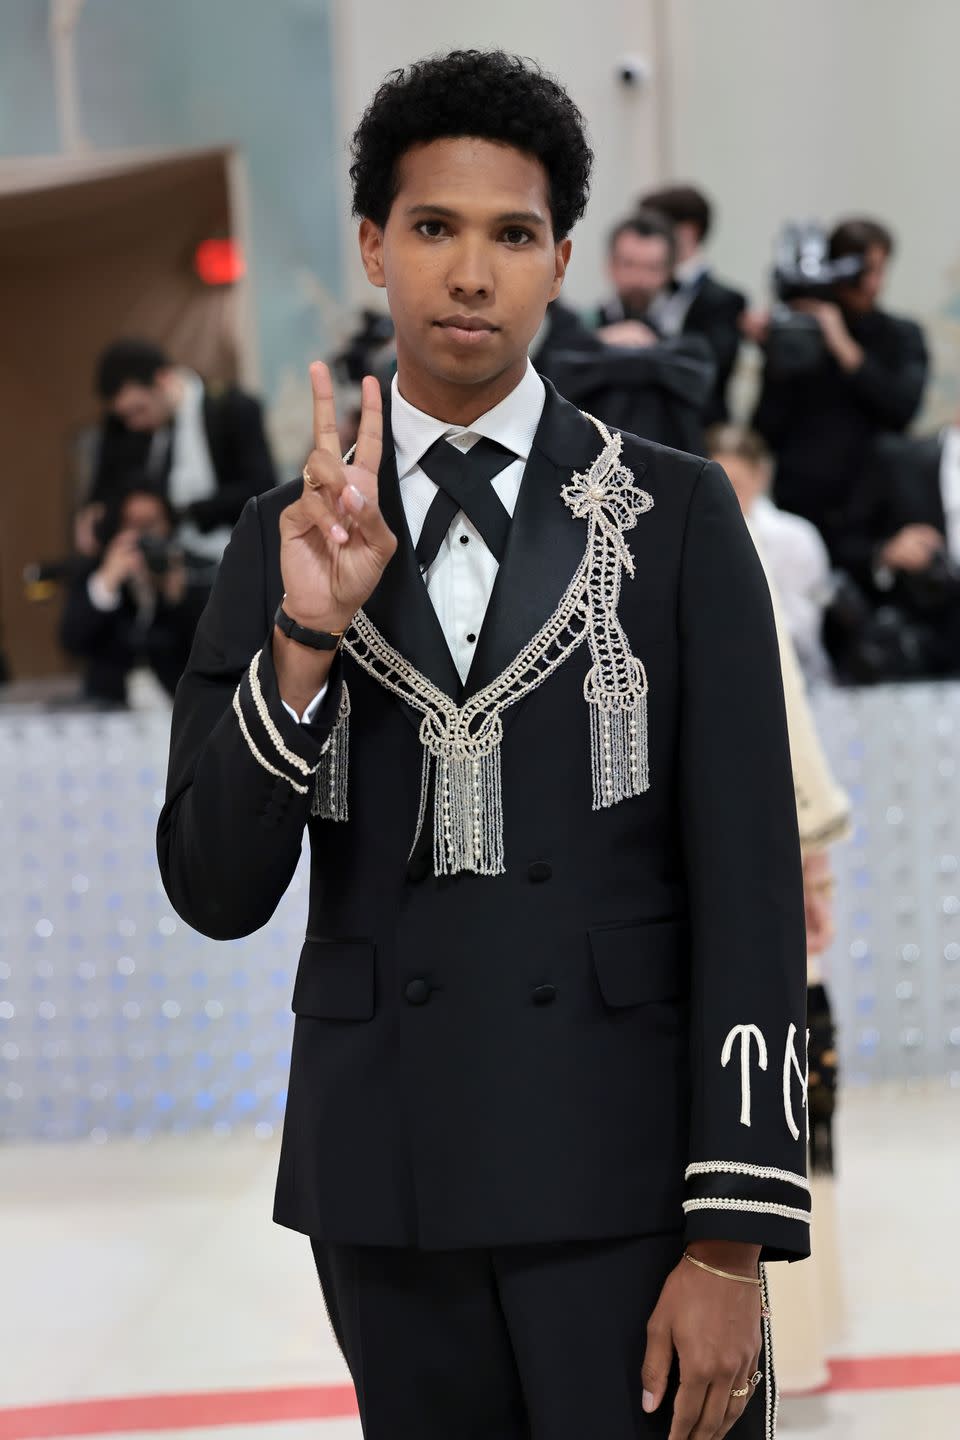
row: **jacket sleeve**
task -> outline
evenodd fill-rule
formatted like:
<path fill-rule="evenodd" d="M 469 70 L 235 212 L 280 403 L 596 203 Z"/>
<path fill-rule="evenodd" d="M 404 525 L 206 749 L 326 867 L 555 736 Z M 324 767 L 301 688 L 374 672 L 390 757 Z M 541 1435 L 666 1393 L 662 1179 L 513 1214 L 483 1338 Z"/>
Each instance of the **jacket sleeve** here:
<path fill-rule="evenodd" d="M 901 320 L 899 324 L 900 338 L 899 353 L 895 364 L 887 364 L 868 352 L 859 368 L 849 376 L 849 382 L 862 405 L 869 410 L 877 426 L 894 431 L 903 431 L 916 414 L 921 402 L 927 376 L 928 358 L 922 330 L 913 321 Z"/>
<path fill-rule="evenodd" d="M 763 1246 L 763 1259 L 800 1258 L 809 1252 L 810 1191 L 806 1177 L 806 943 L 797 818 L 775 625 L 767 582 L 731 486 L 719 466 L 707 462 L 701 471 L 690 500 L 682 555 L 678 618 L 681 654 L 680 799 L 691 929 L 691 1137 L 685 1203 L 687 1239 L 738 1240 Z"/>
<path fill-rule="evenodd" d="M 191 926 L 216 939 L 232 939 L 252 932 L 268 922 L 295 872 L 319 770 L 334 733 L 343 693 L 336 661 L 327 693 L 312 723 L 299 725 L 282 706 L 272 659 L 272 616 L 267 613 L 263 520 L 257 499 L 248 502 L 227 548 L 211 598 L 198 627 L 187 668 L 178 686 L 173 712 L 166 798 L 158 823 L 158 856 L 165 889 L 175 909 Z"/>

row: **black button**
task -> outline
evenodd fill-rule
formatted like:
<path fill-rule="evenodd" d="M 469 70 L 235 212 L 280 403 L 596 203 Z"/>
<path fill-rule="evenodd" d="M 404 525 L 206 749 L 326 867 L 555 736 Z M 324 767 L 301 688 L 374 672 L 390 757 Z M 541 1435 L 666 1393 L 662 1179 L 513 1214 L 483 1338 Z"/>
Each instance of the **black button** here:
<path fill-rule="evenodd" d="M 466 637 L 468 643 L 475 643 L 476 639 L 476 634 L 472 633 L 468 633 Z"/>
<path fill-rule="evenodd" d="M 461 545 L 465 545 L 469 543 L 469 535 L 463 534 L 459 537 Z"/>
<path fill-rule="evenodd" d="M 425 856 L 414 856 L 407 864 L 407 879 L 413 883 L 422 882 L 428 874 L 430 866 L 429 857 Z"/>
<path fill-rule="evenodd" d="M 530 864 L 528 868 L 528 879 L 533 883 L 542 882 L 548 880 L 552 877 L 552 867 L 547 861 L 535 861 Z"/>
<path fill-rule="evenodd" d="M 427 1002 L 430 992 L 430 986 L 424 978 L 416 978 L 407 983 L 404 993 L 406 1000 L 413 1005 L 421 1005 Z"/>
<path fill-rule="evenodd" d="M 555 1000 L 557 993 L 555 986 L 551 984 L 544 984 L 534 987 L 532 994 L 533 1002 L 538 1005 L 543 1005 L 551 1003 Z"/>

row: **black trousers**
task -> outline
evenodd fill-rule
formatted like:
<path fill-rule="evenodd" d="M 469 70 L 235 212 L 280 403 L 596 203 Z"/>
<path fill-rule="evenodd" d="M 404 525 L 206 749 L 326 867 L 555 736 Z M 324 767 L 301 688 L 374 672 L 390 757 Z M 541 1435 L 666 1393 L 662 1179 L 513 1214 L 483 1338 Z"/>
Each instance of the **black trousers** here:
<path fill-rule="evenodd" d="M 642 1368 L 647 1324 L 665 1279 L 682 1254 L 682 1236 L 672 1233 L 619 1240 L 438 1252 L 311 1243 L 330 1320 L 356 1387 L 365 1440 L 649 1440 L 669 1434 L 677 1375 L 656 1415 L 642 1412 Z M 759 1368 L 767 1375 L 732 1434 L 739 1440 L 768 1440 L 766 1385 L 774 1382 L 764 1355 Z"/>

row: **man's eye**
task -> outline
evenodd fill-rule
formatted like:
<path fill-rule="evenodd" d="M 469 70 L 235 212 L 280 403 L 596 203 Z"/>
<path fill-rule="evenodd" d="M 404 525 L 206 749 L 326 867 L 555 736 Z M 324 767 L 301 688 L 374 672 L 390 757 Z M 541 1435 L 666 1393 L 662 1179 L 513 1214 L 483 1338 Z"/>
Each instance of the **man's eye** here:
<path fill-rule="evenodd" d="M 423 234 L 428 238 L 439 238 L 445 229 L 444 223 L 437 220 L 428 220 L 422 222 L 416 227 L 419 233 Z"/>
<path fill-rule="evenodd" d="M 503 238 L 508 244 L 517 245 L 524 245 L 530 242 L 533 238 L 530 232 L 524 229 L 517 227 L 512 227 L 503 232 Z"/>

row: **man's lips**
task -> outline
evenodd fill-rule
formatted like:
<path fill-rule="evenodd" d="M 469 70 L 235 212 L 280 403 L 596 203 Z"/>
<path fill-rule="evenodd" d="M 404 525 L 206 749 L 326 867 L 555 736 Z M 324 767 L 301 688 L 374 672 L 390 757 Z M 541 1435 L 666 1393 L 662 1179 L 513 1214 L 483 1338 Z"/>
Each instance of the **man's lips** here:
<path fill-rule="evenodd" d="M 451 342 L 458 346 L 474 347 L 481 346 L 498 332 L 499 327 L 477 316 L 457 315 L 447 317 L 433 323 L 448 337 Z"/>
<path fill-rule="evenodd" d="M 483 331 L 491 333 L 499 328 L 481 317 L 460 314 L 449 316 L 435 322 L 441 328 L 469 331 Z"/>

